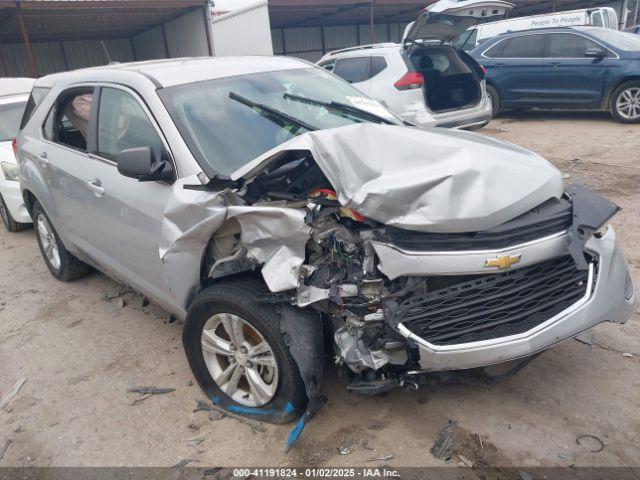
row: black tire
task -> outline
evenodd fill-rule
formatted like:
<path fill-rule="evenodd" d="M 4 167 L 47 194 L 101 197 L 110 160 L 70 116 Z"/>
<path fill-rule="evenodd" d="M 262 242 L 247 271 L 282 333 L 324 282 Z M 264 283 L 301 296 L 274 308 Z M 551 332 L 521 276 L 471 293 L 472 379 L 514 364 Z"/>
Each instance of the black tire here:
<path fill-rule="evenodd" d="M 272 423 L 287 423 L 300 417 L 305 410 L 308 402 L 304 384 L 297 366 L 291 355 L 280 328 L 280 317 L 273 304 L 258 300 L 269 293 L 259 281 L 249 278 L 239 278 L 220 282 L 205 289 L 198 294 L 189 309 L 183 332 L 183 346 L 192 371 L 203 392 L 216 404 L 232 412 Z M 277 363 L 278 371 L 278 383 L 274 395 L 269 402 L 261 406 L 249 407 L 235 401 L 224 392 L 214 380 L 206 364 L 202 347 L 202 332 L 207 321 L 216 313 L 225 313 L 239 316 L 262 335 L 271 348 Z"/>
<path fill-rule="evenodd" d="M 24 230 L 28 228 L 31 224 L 17 222 L 14 220 L 1 195 L 0 196 L 0 215 L 6 228 L 10 232 L 16 232 Z"/>
<path fill-rule="evenodd" d="M 618 101 L 623 93 L 631 90 L 639 94 L 640 92 L 640 80 L 634 80 L 625 83 L 618 87 L 611 96 L 610 109 L 612 115 L 616 121 L 628 124 L 635 124 L 640 123 L 640 103 L 636 103 L 637 116 L 635 118 L 631 118 L 619 109 Z M 640 101 L 640 97 L 638 97 L 636 101 Z"/>
<path fill-rule="evenodd" d="M 501 103 L 499 95 L 497 90 L 491 85 L 486 86 L 487 93 L 491 101 L 492 109 L 492 118 L 494 118 L 500 113 L 501 109 Z"/>
<path fill-rule="evenodd" d="M 61 281 L 65 282 L 72 281 L 87 276 L 91 271 L 91 267 L 77 258 L 66 249 L 60 239 L 54 227 L 40 204 L 37 201 L 33 203 L 32 212 L 33 223 L 39 247 L 45 263 L 54 277 Z M 59 266 L 54 266 L 47 257 L 39 229 L 39 220 L 42 216 L 51 228 L 53 236 L 57 246 L 60 262 Z"/>

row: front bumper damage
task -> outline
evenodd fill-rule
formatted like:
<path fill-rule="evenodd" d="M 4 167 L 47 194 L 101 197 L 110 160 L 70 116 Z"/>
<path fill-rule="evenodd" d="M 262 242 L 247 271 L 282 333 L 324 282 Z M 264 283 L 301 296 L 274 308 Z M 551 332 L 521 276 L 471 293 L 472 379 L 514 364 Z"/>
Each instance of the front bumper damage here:
<path fill-rule="evenodd" d="M 586 293 L 578 302 L 532 329 L 520 334 L 477 342 L 452 345 L 435 345 L 416 336 L 400 323 L 398 327 L 399 332 L 419 349 L 419 360 L 421 371 L 432 371 L 466 369 L 504 362 L 532 355 L 548 348 L 566 339 L 571 338 L 600 323 L 605 322 L 625 323 L 632 314 L 637 297 L 633 292 L 629 298 L 625 298 L 629 291 L 629 273 L 624 255 L 616 241 L 616 236 L 613 228 L 608 228 L 606 234 L 600 238 L 593 237 L 586 243 L 586 251 L 598 259 L 597 268 L 593 263 L 589 268 L 589 281 Z"/>

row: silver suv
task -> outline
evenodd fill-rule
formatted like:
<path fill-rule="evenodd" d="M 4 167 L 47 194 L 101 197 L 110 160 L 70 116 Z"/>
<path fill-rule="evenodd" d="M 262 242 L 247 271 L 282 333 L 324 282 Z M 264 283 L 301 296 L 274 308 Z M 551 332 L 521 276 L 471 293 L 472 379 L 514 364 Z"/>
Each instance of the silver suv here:
<path fill-rule="evenodd" d="M 349 374 L 349 389 L 362 393 L 378 393 L 404 384 L 418 385 L 428 372 L 473 368 L 526 358 L 604 321 L 624 323 L 632 313 L 635 296 L 624 257 L 608 221 L 619 208 L 583 187 L 563 185 L 561 173 L 541 157 L 518 147 L 468 132 L 409 128 L 344 81 L 305 61 L 276 57 L 182 59 L 115 65 L 46 76 L 34 85 L 49 92 L 29 115 L 17 140 L 22 194 L 34 221 L 42 255 L 53 276 L 64 281 L 79 279 L 94 267 L 122 281 L 184 320 L 183 344 L 194 375 L 208 398 L 230 411 L 281 423 L 302 415 L 302 425 L 323 404 L 319 389 L 325 355 L 330 353 Z"/>
<path fill-rule="evenodd" d="M 380 102 L 407 122 L 422 127 L 439 127 L 477 129 L 487 124 L 492 119 L 492 105 L 487 93 L 484 68 L 465 52 L 454 47 L 456 39 L 480 19 L 501 15 L 512 8 L 512 4 L 499 0 L 442 0 L 424 9 L 417 20 L 408 26 L 402 44 L 387 43 L 343 49 L 326 54 L 317 64 L 353 84 L 362 91 Z"/>

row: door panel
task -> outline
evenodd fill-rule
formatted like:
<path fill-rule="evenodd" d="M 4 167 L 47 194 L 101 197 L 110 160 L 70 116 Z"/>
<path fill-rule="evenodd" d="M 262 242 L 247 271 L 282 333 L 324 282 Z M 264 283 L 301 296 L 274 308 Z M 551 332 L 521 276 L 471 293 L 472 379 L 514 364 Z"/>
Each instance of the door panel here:
<path fill-rule="evenodd" d="M 97 153 L 91 157 L 92 166 L 88 181 L 92 194 L 87 222 L 90 226 L 88 240 L 98 252 L 102 264 L 117 276 L 124 279 L 135 288 L 156 299 L 166 299 L 167 288 L 161 277 L 161 261 L 159 257 L 159 245 L 164 208 L 170 193 L 170 185 L 157 182 L 142 182 L 122 176 L 118 171 L 115 161 L 119 152 L 128 148 L 150 146 L 158 159 L 166 149 L 145 107 L 134 93 L 120 88 L 100 87 L 100 107 L 97 122 Z"/>
<path fill-rule="evenodd" d="M 528 34 L 507 39 L 488 50 L 487 54 L 495 56 L 482 64 L 488 69 L 488 77 L 499 89 L 503 106 L 507 107 L 520 106 L 537 106 L 546 94 L 543 73 L 547 67 L 547 63 L 544 57 L 544 35 L 538 34 Z"/>
<path fill-rule="evenodd" d="M 545 80 L 547 87 L 547 103 L 571 107 L 596 107 L 600 105 L 603 92 L 606 69 L 606 58 L 589 58 L 585 56 L 587 48 L 599 48 L 606 52 L 603 47 L 580 35 L 565 33 L 548 34 L 548 69 L 545 74 Z"/>

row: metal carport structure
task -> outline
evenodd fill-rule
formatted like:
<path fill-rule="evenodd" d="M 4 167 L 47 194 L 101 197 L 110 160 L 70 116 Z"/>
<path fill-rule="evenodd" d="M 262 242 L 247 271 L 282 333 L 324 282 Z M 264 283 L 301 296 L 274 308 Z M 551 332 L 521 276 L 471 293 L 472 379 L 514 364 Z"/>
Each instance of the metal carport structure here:
<path fill-rule="evenodd" d="M 187 56 L 210 55 L 212 51 L 210 36 L 210 6 L 208 1 L 200 0 L 0 0 L 0 76 L 38 76 L 52 72 L 102 64 L 112 61 L 128 61 Z"/>
<path fill-rule="evenodd" d="M 407 23 L 414 21 L 422 9 L 438 0 L 269 0 L 269 10 L 273 44 L 275 53 L 300 57 L 315 61 L 328 51 L 369 43 L 386 42 L 398 42 Z M 510 16 L 523 16 L 549 12 L 601 6 L 613 6 L 621 19 L 626 8 L 627 0 L 508 0 L 516 5 Z"/>

